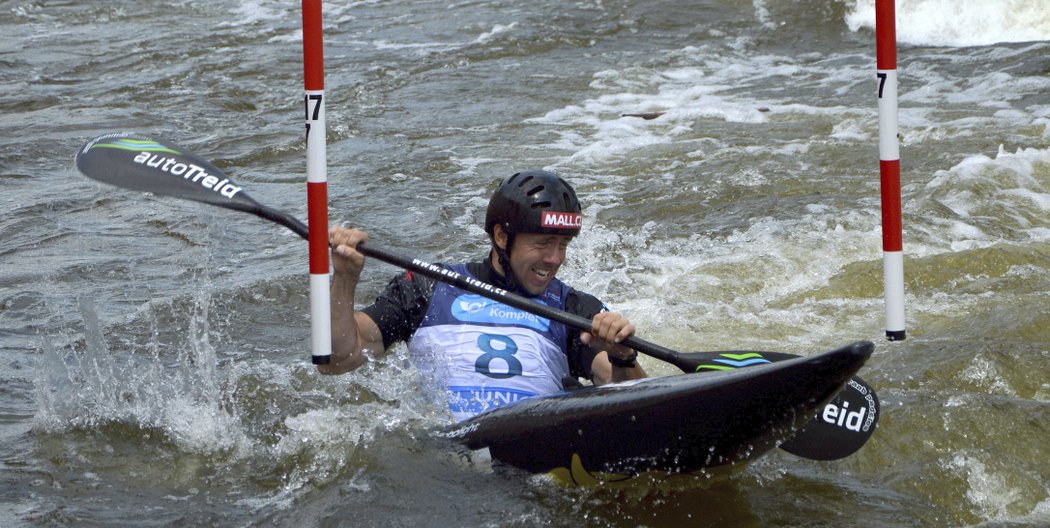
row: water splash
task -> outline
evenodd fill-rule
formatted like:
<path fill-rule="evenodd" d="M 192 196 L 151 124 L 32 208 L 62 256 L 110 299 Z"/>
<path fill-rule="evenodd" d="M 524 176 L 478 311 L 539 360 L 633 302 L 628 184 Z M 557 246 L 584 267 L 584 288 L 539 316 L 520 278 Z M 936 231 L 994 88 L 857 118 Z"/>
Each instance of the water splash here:
<path fill-rule="evenodd" d="M 79 305 L 84 331 L 83 342 L 63 350 L 55 347 L 50 337 L 43 337 L 44 358 L 38 374 L 36 428 L 52 434 L 78 429 L 95 429 L 110 423 L 132 424 L 144 431 L 161 430 L 181 448 L 194 454 L 244 452 L 251 444 L 239 419 L 235 402 L 224 388 L 230 380 L 218 368 L 215 349 L 210 340 L 207 323 L 209 299 L 205 293 L 198 293 L 193 314 L 190 320 L 186 345 L 173 351 L 163 350 L 157 339 L 156 320 L 150 320 L 153 336 L 144 354 L 133 351 L 122 353 L 110 350 L 94 305 L 89 298 L 80 298 Z"/>
<path fill-rule="evenodd" d="M 48 437 L 68 439 L 61 442 L 90 468 L 103 463 L 94 457 L 140 459 L 147 453 L 159 453 L 175 467 L 162 470 L 182 475 L 163 484 L 172 498 L 206 496 L 212 484 L 227 493 L 249 497 L 238 502 L 254 509 L 284 510 L 305 494 L 358 473 L 370 463 L 369 449 L 382 439 L 411 444 L 428 436 L 426 431 L 447 422 L 448 412 L 416 388 L 420 382 L 403 346 L 347 376 L 331 377 L 317 376 L 312 366 L 300 363 L 283 364 L 256 357 L 246 361 L 235 351 L 228 361 L 216 348 L 210 321 L 223 319 L 213 316 L 210 288 L 198 288 L 188 302 L 168 299 L 153 302 L 127 322 L 107 326 L 99 317 L 91 298 L 79 299 L 82 328 L 63 335 L 42 336 L 43 360 L 38 368 L 36 430 Z M 247 482 L 226 482 L 229 473 L 254 475 Z M 153 469 L 136 469 L 146 462 L 127 462 L 132 471 L 149 474 Z M 77 440 L 85 434 L 93 440 L 87 445 Z M 106 446 L 102 453 L 91 447 L 101 442 Z"/>

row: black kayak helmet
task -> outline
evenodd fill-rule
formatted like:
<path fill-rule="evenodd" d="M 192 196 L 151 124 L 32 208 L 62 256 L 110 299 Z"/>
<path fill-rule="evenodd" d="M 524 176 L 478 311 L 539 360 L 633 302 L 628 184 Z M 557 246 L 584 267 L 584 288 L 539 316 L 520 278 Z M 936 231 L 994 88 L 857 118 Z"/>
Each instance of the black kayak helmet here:
<path fill-rule="evenodd" d="M 573 188 L 562 178 L 551 172 L 539 170 L 529 170 L 516 173 L 503 181 L 492 195 L 488 206 L 485 223 L 485 231 L 494 238 L 494 225 L 499 224 L 511 236 L 521 233 L 535 233 L 577 236 L 582 225 L 582 211 L 580 203 Z"/>

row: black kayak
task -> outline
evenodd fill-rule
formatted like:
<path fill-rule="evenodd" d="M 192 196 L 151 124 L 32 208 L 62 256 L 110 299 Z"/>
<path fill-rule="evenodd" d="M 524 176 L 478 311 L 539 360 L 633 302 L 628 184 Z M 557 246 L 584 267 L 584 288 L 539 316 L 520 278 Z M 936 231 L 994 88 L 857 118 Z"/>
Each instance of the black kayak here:
<path fill-rule="evenodd" d="M 797 430 L 816 416 L 847 385 L 873 352 L 873 343 L 862 341 L 824 353 L 729 370 L 690 373 L 580 389 L 537 398 L 530 398 L 477 415 L 448 429 L 447 436 L 471 449 L 488 448 L 493 460 L 535 473 L 552 473 L 557 479 L 580 483 L 580 479 L 604 481 L 627 479 L 645 472 L 683 473 L 742 463 L 760 457 L 794 435 Z M 864 418 L 862 408 L 853 418 Z"/>

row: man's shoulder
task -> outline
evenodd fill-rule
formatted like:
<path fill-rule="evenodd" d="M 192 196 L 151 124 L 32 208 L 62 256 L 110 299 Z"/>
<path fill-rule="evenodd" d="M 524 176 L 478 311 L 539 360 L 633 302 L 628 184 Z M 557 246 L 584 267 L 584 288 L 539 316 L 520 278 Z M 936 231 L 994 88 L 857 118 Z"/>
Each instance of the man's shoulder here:
<path fill-rule="evenodd" d="M 410 271 L 406 271 L 393 277 L 388 284 L 386 289 L 380 298 L 390 302 L 403 305 L 416 305 L 428 301 L 433 291 L 436 281 L 424 275 Z"/>
<path fill-rule="evenodd" d="M 589 319 L 606 308 L 603 302 L 592 294 L 569 287 L 566 296 L 565 309 L 569 312 Z"/>

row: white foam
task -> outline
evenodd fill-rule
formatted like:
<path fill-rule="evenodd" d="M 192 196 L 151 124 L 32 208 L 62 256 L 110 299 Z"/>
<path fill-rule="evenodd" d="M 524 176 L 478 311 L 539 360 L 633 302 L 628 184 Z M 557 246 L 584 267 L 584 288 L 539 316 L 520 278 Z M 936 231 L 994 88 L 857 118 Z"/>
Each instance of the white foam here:
<path fill-rule="evenodd" d="M 1050 173 L 1050 149 L 1026 148 L 1010 153 L 1000 146 L 997 156 L 972 155 L 947 170 L 937 171 L 924 188 L 911 191 L 912 198 L 905 198 L 909 214 L 921 215 L 925 221 L 907 225 L 905 229 L 911 232 L 906 243 L 909 254 L 917 257 L 985 248 L 1001 244 L 1025 244 L 1032 241 L 1041 242 L 1050 238 L 1050 189 L 1047 184 Z"/>
<path fill-rule="evenodd" d="M 259 0 L 242 0 L 231 10 L 232 19 L 218 24 L 218 27 L 234 27 L 254 25 L 261 22 L 280 19 L 288 15 L 286 12 L 264 4 L 270 3 Z"/>
<path fill-rule="evenodd" d="M 1008 475 L 1002 474 L 989 467 L 976 456 L 972 456 L 960 453 L 955 455 L 952 461 L 947 464 L 947 469 L 960 473 L 965 479 L 967 484 L 966 499 L 978 509 L 982 517 L 989 519 L 1006 519 L 1012 517 L 1010 509 L 1013 504 L 1023 499 L 1026 495 L 1025 490 L 1013 485 Z"/>
<path fill-rule="evenodd" d="M 960 2 L 956 0 L 896 0 L 896 30 L 898 42 L 916 45 L 961 47 L 968 46 L 980 46 L 1004 42 L 1050 41 L 1050 3 L 1046 0 L 986 0 L 967 2 Z M 845 21 L 851 30 L 856 31 L 862 28 L 873 29 L 875 25 L 875 2 L 868 0 L 854 0 Z"/>
<path fill-rule="evenodd" d="M 626 314 L 639 328 L 659 329 L 659 342 L 673 348 L 716 349 L 727 347 L 726 336 L 734 336 L 732 346 L 774 346 L 780 351 L 793 344 L 809 350 L 824 336 L 831 343 L 845 333 L 854 334 L 869 323 L 878 299 L 865 300 L 834 298 L 806 299 L 810 292 L 820 292 L 848 263 L 879 258 L 877 218 L 862 210 L 847 212 L 815 202 L 802 217 L 787 220 L 769 217 L 753 219 L 749 228 L 724 235 L 695 234 L 687 238 L 670 238 L 653 226 L 641 226 L 627 234 L 597 227 L 575 242 L 574 255 L 622 255 L 616 248 L 647 247 L 646 252 L 630 256 L 613 271 L 599 272 L 595 268 L 608 268 L 608 262 L 573 262 L 573 267 L 591 271 L 570 276 L 568 281 L 612 302 L 611 308 Z M 654 362 L 645 364 L 656 375 L 674 371 Z M 632 294 L 626 297 L 615 290 L 628 288 Z"/>
<path fill-rule="evenodd" d="M 517 27 L 517 22 L 514 22 L 508 25 L 497 24 L 489 31 L 482 34 L 473 42 L 479 44 L 488 42 L 494 39 L 498 35 L 512 31 Z"/>
<path fill-rule="evenodd" d="M 764 87 L 782 84 L 783 80 L 797 76 L 806 77 L 812 84 L 829 89 L 845 89 L 857 82 L 858 72 L 842 68 L 840 64 L 823 64 L 819 61 L 806 62 L 798 58 L 772 55 L 749 56 L 690 46 L 672 53 L 680 63 L 661 69 L 634 67 L 621 70 L 604 70 L 594 74 L 591 87 L 602 95 L 549 111 L 543 116 L 527 120 L 531 123 L 552 125 L 552 134 L 557 138 L 543 147 L 566 152 L 566 157 L 559 163 L 577 166 L 600 165 L 654 146 L 716 141 L 705 134 L 704 121 L 755 124 L 768 123 L 773 116 L 808 115 L 855 115 L 858 110 L 838 105 L 824 107 L 825 99 L 816 98 L 810 105 L 791 94 L 777 92 L 775 96 L 765 92 Z M 775 145 L 768 147 L 778 152 L 793 154 L 804 153 L 809 145 L 797 143 L 789 146 Z M 871 135 L 857 130 L 839 131 L 838 139 Z M 750 154 L 766 150 L 767 146 L 754 146 Z M 742 88 L 755 85 L 757 93 Z M 637 115 L 652 114 L 648 120 Z M 866 109 L 860 113 L 870 114 L 874 110 Z"/>

